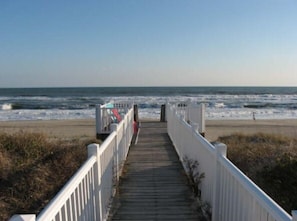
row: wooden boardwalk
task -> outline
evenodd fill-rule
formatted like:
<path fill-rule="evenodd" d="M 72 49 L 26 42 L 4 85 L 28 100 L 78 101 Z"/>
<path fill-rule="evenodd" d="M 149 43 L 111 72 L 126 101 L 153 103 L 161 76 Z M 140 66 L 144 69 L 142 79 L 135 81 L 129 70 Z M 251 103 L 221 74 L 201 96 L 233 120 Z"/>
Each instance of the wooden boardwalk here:
<path fill-rule="evenodd" d="M 198 216 L 192 207 L 193 200 L 190 188 L 187 184 L 187 178 L 169 137 L 166 131 L 166 123 L 156 122 L 143 122 L 141 126 L 137 144 L 131 147 L 128 156 L 124 169 L 124 173 L 121 179 L 116 199 L 112 209 L 110 220 L 126 220 L 165 221 L 198 220 Z"/>

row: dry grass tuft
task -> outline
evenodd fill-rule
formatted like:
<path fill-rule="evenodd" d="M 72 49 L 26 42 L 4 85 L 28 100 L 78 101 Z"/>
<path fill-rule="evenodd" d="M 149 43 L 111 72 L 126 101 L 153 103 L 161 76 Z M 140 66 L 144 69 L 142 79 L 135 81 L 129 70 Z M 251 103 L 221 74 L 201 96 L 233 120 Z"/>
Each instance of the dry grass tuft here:
<path fill-rule="evenodd" d="M 13 214 L 20 213 L 37 213 L 49 202 L 86 159 L 87 155 L 86 145 L 96 140 L 82 142 L 78 140 L 73 141 L 65 140 L 49 140 L 45 134 L 36 133 L 19 132 L 15 134 L 8 134 L 4 133 L 0 134 L 0 220 L 8 220 Z"/>
<path fill-rule="evenodd" d="M 228 147 L 228 157 L 231 161 L 275 200 L 286 210 L 290 213 L 292 209 L 297 209 L 297 140 L 283 136 L 260 133 L 251 135 L 245 135 L 237 133 L 227 136 L 218 138 L 220 142 L 225 143 Z"/>
<path fill-rule="evenodd" d="M 285 154 L 289 154 L 295 157 L 297 156 L 297 141 L 283 136 L 279 136 L 261 133 L 252 135 L 245 135 L 237 133 L 230 136 L 222 137 L 219 138 L 219 141 L 227 144 L 228 148 L 228 158 L 235 164 L 250 177 L 254 177 L 258 171 L 268 166 L 274 166 L 277 162 L 280 156 Z"/>

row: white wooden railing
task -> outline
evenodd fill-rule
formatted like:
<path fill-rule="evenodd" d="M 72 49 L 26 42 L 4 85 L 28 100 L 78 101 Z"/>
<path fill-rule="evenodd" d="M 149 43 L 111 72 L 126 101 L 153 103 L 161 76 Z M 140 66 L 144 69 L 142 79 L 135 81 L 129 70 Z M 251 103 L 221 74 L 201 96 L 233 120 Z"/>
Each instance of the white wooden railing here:
<path fill-rule="evenodd" d="M 111 127 L 112 132 L 104 142 L 100 146 L 97 144 L 92 144 L 88 146 L 88 159 L 55 197 L 41 212 L 36 218 L 36 214 L 22 215 L 15 215 L 9 220 L 12 221 L 70 221 L 75 221 L 79 220 L 88 221 L 101 221 L 107 219 L 113 195 L 115 194 L 115 186 L 117 183 L 128 152 L 133 133 L 133 110 L 131 107 L 127 112 L 127 113 L 119 124 L 112 124 Z"/>
<path fill-rule="evenodd" d="M 196 128 L 196 129 L 200 134 L 204 134 L 205 132 L 205 105 L 204 103 L 198 104 L 187 102 L 183 102 L 185 103 L 178 102 L 180 103 L 167 103 L 166 106 L 166 119 L 168 114 L 167 112 L 170 108 L 170 107 L 174 109 L 176 114 L 180 116 L 184 121 Z"/>
<path fill-rule="evenodd" d="M 205 173 L 205 177 L 202 181 L 201 188 L 201 196 L 202 200 L 208 202 L 212 207 L 212 221 L 293 221 L 297 221 L 297 211 L 292 211 L 292 217 L 288 214 L 276 203 L 255 184 L 238 169 L 226 156 L 227 149 L 225 144 L 212 145 L 202 136 L 197 131 L 197 125 L 191 125 L 185 121 L 185 111 L 180 111 L 179 108 L 173 105 L 168 105 L 166 109 L 168 133 L 182 162 L 186 158 L 197 160 L 199 164 L 199 171 Z"/>
<path fill-rule="evenodd" d="M 129 110 L 134 106 L 130 103 L 106 103 L 108 104 L 100 105 L 96 105 L 96 133 L 97 135 L 102 134 L 109 134 L 111 131 L 111 127 L 109 126 L 113 123 L 119 123 L 127 112 Z"/>

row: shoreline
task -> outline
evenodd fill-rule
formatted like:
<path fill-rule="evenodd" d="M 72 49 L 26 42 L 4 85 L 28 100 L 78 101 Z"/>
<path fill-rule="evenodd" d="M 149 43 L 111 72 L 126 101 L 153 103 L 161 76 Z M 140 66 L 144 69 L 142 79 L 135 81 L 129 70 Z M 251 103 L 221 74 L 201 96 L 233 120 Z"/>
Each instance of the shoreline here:
<path fill-rule="evenodd" d="M 96 138 L 96 130 L 95 119 L 74 119 L 72 120 L 45 120 L 11 121 L 0 121 L 0 132 L 13 133 L 24 131 L 29 132 L 38 132 L 46 134 L 49 138 L 75 139 L 78 138 Z M 230 120 L 224 119 L 222 120 L 206 120 L 206 139 L 210 141 L 215 141 L 220 136 L 227 136 L 236 133 L 250 134 L 262 132 L 263 133 L 277 134 L 287 136 L 293 138 L 297 137 L 297 119 L 287 119 L 255 120 Z M 159 121 L 159 119 L 141 119 L 141 121 L 145 121 L 150 120 Z"/>

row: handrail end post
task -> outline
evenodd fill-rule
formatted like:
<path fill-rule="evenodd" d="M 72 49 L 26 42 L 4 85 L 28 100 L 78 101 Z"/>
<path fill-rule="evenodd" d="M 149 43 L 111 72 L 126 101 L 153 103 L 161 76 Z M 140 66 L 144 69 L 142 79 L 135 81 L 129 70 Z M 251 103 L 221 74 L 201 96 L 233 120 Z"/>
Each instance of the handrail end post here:
<path fill-rule="evenodd" d="M 227 153 L 227 148 L 226 144 L 222 143 L 215 143 L 214 146 L 216 150 L 215 170 L 214 182 L 213 187 L 213 193 L 212 214 L 212 219 L 213 221 L 220 220 L 219 206 L 220 198 L 220 194 L 221 176 L 221 172 L 219 160 L 220 157 L 226 157 Z"/>
<path fill-rule="evenodd" d="M 88 151 L 88 157 L 96 156 L 96 164 L 94 172 L 94 183 L 95 197 L 94 201 L 96 209 L 97 208 L 95 216 L 96 216 L 96 220 L 102 220 L 102 209 L 101 182 L 101 163 L 99 149 L 99 144 L 94 143 L 87 145 Z"/>
<path fill-rule="evenodd" d="M 101 105 L 96 105 L 95 113 L 96 129 L 96 136 L 98 137 L 101 132 L 102 132 L 102 118 L 101 109 Z"/>

